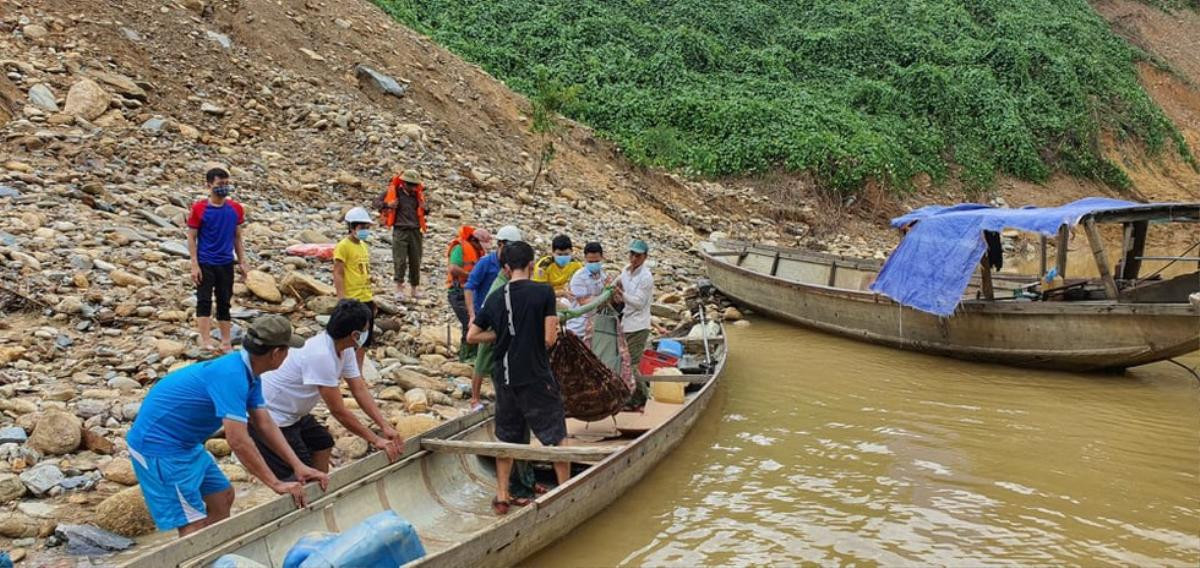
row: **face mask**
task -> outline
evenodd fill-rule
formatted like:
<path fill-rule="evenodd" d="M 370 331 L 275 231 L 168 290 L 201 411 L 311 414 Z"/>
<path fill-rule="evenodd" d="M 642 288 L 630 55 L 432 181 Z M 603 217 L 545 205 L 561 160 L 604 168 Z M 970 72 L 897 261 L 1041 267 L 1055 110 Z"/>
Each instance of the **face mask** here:
<path fill-rule="evenodd" d="M 358 229 L 355 234 L 357 239 L 364 241 L 368 239 L 370 233 L 368 229 Z"/>
<path fill-rule="evenodd" d="M 368 331 L 359 331 L 360 335 L 356 341 L 358 347 L 360 348 L 364 347 L 369 335 Z"/>
<path fill-rule="evenodd" d="M 555 262 L 559 267 L 563 267 L 567 265 L 571 260 L 571 255 L 556 255 L 554 258 Z"/>
<path fill-rule="evenodd" d="M 232 185 L 227 184 L 214 187 L 212 191 L 216 195 L 223 198 L 228 196 L 232 190 Z"/>
<path fill-rule="evenodd" d="M 603 267 L 603 262 L 590 262 L 585 265 L 590 274 L 598 274 L 602 271 Z"/>

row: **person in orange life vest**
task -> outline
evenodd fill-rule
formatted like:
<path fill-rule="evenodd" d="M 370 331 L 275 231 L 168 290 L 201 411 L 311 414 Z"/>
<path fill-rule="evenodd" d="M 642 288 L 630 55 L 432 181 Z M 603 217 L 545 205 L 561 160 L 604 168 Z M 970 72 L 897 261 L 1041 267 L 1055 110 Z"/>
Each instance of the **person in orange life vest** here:
<path fill-rule="evenodd" d="M 448 301 L 461 325 L 459 352 L 459 361 L 468 361 L 474 358 L 476 347 L 466 342 L 466 334 L 468 329 L 469 315 L 466 305 L 464 286 L 474 265 L 490 248 L 492 241 L 490 232 L 482 228 L 477 229 L 470 226 L 461 226 L 456 238 L 449 243 L 447 250 L 447 295 Z"/>
<path fill-rule="evenodd" d="M 393 177 L 385 194 L 375 201 L 381 215 L 381 225 L 392 228 L 392 245 L 396 301 L 405 301 L 404 287 L 405 275 L 409 284 L 410 295 L 415 298 L 423 297 L 418 288 L 420 281 L 420 264 L 423 253 L 423 237 L 427 229 L 426 220 L 428 209 L 424 194 L 424 188 L 418 172 L 412 169 L 406 169 L 400 175 Z"/>

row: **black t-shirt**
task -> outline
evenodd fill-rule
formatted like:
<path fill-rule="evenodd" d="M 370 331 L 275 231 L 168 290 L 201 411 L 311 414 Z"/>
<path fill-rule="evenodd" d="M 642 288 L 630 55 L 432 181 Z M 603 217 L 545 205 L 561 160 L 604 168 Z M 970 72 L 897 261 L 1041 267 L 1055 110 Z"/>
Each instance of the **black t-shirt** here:
<path fill-rule="evenodd" d="M 547 284 L 521 280 L 507 285 L 512 311 L 512 323 L 516 334 L 510 333 L 509 318 L 505 288 L 498 289 L 489 295 L 473 323 L 483 330 L 496 330 L 497 336 L 493 352 L 493 377 L 512 387 L 541 382 L 553 382 L 545 340 L 545 319 L 556 315 L 556 304 L 553 289 Z"/>

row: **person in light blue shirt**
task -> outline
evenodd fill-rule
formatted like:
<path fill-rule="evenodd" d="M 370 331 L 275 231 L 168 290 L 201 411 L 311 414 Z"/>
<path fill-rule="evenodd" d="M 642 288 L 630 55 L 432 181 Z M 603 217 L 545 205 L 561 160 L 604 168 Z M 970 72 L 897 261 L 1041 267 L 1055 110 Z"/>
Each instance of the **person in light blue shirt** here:
<path fill-rule="evenodd" d="M 291 449 L 265 407 L 260 374 L 280 367 L 290 347 L 304 346 L 303 338 L 293 335 L 291 323 L 283 316 L 271 315 L 257 319 L 247 333 L 242 350 L 179 369 L 160 380 L 147 394 L 127 438 L 131 460 L 149 511 L 160 531 L 177 529 L 181 537 L 228 517 L 235 496 L 231 485 L 203 444 L 222 426 L 231 449 L 246 469 L 277 493 L 291 495 L 299 508 L 305 506 L 304 482 L 317 480 L 323 490 L 327 485 L 329 476 L 304 464 Z M 297 482 L 281 482 L 266 464 L 249 434 L 250 425 L 263 434 L 269 447 L 292 464 Z"/>

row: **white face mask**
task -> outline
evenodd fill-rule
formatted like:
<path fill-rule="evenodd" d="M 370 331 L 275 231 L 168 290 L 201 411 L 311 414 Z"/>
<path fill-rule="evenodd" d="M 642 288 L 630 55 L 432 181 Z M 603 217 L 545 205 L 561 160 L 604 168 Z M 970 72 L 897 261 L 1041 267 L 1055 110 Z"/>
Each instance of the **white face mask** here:
<path fill-rule="evenodd" d="M 356 341 L 358 347 L 362 348 L 365 344 L 369 335 L 369 330 L 362 330 L 364 331 L 359 331 L 360 335 Z"/>

